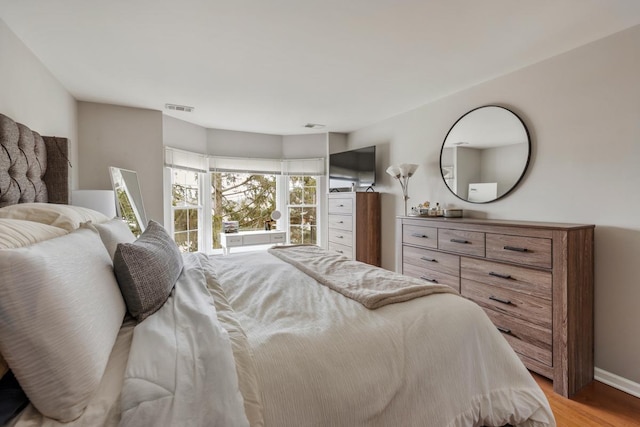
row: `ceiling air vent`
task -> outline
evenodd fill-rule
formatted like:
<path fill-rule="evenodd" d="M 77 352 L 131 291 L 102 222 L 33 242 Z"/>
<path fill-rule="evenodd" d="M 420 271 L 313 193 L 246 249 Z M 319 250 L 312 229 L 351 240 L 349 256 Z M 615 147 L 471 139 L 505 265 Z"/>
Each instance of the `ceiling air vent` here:
<path fill-rule="evenodd" d="M 306 123 L 308 124 L 304 125 L 305 128 L 316 129 L 321 129 L 325 127 L 326 126 L 322 124 Z"/>
<path fill-rule="evenodd" d="M 172 104 L 165 104 L 165 108 L 168 110 L 186 112 L 191 113 L 194 109 L 194 107 L 180 105 Z"/>

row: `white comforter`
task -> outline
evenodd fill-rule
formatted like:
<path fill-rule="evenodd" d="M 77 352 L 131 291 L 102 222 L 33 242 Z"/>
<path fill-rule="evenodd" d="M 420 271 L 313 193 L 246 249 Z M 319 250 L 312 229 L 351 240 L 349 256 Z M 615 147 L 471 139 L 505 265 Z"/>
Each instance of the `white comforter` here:
<path fill-rule="evenodd" d="M 477 305 L 454 294 L 437 294 L 370 310 L 316 282 L 291 266 L 266 253 L 252 253 L 210 258 L 217 278 L 248 339 L 262 400 L 264 423 L 267 427 L 336 426 L 501 426 L 508 423 L 520 426 L 554 426 L 555 422 L 545 396 L 504 339 Z"/>
<path fill-rule="evenodd" d="M 238 427 L 249 425 L 244 410 L 242 396 L 239 392 L 235 363 L 229 336 L 218 320 L 213 300 L 206 286 L 207 282 L 200 262 L 202 255 L 186 254 L 184 272 L 180 277 L 170 298 L 161 309 L 135 327 L 121 397 L 122 416 L 120 426 L 203 426 Z"/>

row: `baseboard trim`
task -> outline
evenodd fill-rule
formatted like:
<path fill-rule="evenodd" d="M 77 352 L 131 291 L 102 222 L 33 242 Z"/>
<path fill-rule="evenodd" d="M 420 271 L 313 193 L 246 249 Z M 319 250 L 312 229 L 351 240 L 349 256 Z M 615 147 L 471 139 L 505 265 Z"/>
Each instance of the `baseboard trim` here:
<path fill-rule="evenodd" d="M 640 384 L 604 370 L 599 368 L 594 368 L 594 379 L 615 388 L 634 396 L 640 398 Z"/>

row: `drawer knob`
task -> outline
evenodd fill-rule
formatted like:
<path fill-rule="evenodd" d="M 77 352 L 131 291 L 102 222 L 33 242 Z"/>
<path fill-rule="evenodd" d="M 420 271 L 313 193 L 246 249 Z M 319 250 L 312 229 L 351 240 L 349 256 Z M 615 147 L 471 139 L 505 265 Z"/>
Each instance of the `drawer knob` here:
<path fill-rule="evenodd" d="M 512 304 L 511 300 L 508 300 L 497 297 L 493 295 L 489 296 L 489 299 L 503 304 L 510 305 Z"/>
<path fill-rule="evenodd" d="M 428 236 L 423 234 L 418 233 L 414 233 L 413 232 L 412 237 L 423 238 L 428 238 Z"/>
<path fill-rule="evenodd" d="M 339 205 L 336 206 L 338 207 L 344 207 L 344 205 L 343 204 L 339 204 Z"/>
<path fill-rule="evenodd" d="M 429 278 L 425 276 L 420 276 L 421 279 L 432 283 L 436 283 L 437 285 L 438 281 L 435 279 Z"/>
<path fill-rule="evenodd" d="M 514 251 L 519 252 L 528 252 L 528 250 L 527 248 L 523 248 L 510 246 L 503 246 L 503 249 L 506 250 Z"/>
<path fill-rule="evenodd" d="M 342 224 L 345 222 L 341 220 L 342 221 L 338 221 L 338 224 Z"/>
<path fill-rule="evenodd" d="M 439 262 L 435 259 L 433 258 L 424 257 L 422 257 L 419 259 L 430 262 L 437 262 L 435 263 Z"/>
<path fill-rule="evenodd" d="M 337 235 L 336 237 L 341 239 L 344 238 L 342 235 Z"/>
<path fill-rule="evenodd" d="M 492 276 L 504 279 L 510 279 L 513 278 L 509 275 L 508 275 L 492 272 L 487 273 L 491 276 Z"/>
<path fill-rule="evenodd" d="M 498 326 L 496 326 L 499 331 L 506 334 L 512 334 L 512 333 L 511 329 Z"/>
<path fill-rule="evenodd" d="M 456 243 L 466 244 L 470 243 L 469 241 L 461 239 L 452 239 L 449 241 Z"/>

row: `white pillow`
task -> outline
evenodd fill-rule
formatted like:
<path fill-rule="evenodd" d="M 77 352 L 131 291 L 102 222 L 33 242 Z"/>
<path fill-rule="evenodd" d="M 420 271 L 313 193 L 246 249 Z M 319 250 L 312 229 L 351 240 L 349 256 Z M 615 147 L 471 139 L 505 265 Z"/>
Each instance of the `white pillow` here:
<path fill-rule="evenodd" d="M 64 422 L 73 420 L 81 415 L 99 384 L 125 313 L 125 305 L 116 281 L 109 256 L 96 231 L 88 228 L 82 228 L 67 235 L 22 248 L 0 250 L 0 275 L 2 282 L 0 289 L 0 350 L 32 404 L 44 415 Z"/>
<path fill-rule="evenodd" d="M 129 227 L 122 219 L 115 218 L 107 222 L 100 224 L 95 224 L 91 223 L 90 225 L 96 228 L 112 260 L 113 260 L 118 243 L 132 243 L 136 241 L 136 237 L 132 232 Z"/>
<path fill-rule="evenodd" d="M 89 221 L 95 224 L 107 222 L 110 218 L 101 213 L 87 208 L 69 205 L 42 203 L 24 203 L 0 208 L 0 218 L 18 219 L 32 221 L 57 227 L 70 231 L 79 228 L 80 224 Z"/>
<path fill-rule="evenodd" d="M 66 230 L 48 225 L 30 221 L 0 218 L 0 249 L 4 249 L 17 248 L 30 245 L 42 241 L 68 234 Z"/>
<path fill-rule="evenodd" d="M 0 249 L 18 248 L 67 234 L 67 231 L 56 227 L 29 221 L 0 218 Z M 0 353 L 0 377 L 1 379 L 8 370 L 8 366 Z"/>

